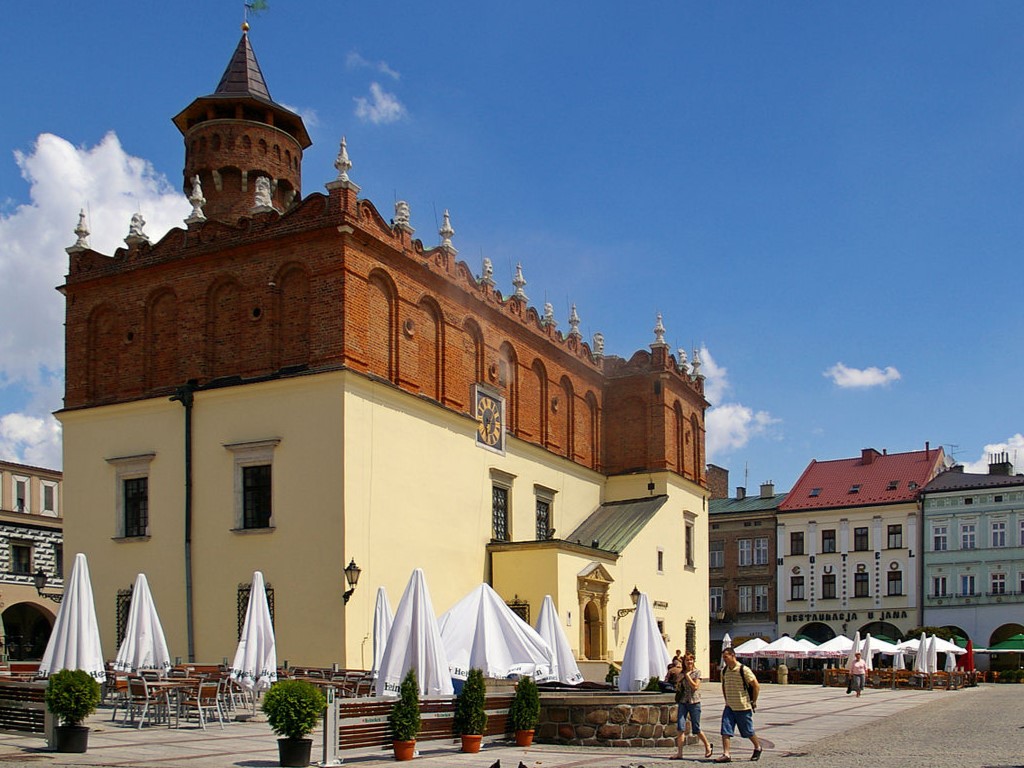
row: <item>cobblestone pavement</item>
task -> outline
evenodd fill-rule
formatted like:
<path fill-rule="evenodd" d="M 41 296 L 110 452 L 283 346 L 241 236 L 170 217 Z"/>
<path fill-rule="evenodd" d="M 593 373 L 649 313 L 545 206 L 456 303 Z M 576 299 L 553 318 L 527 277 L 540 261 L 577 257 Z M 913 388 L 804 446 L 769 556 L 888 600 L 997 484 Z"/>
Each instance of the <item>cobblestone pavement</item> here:
<path fill-rule="evenodd" d="M 960 691 L 897 691 L 868 689 L 860 699 L 845 695 L 843 689 L 802 686 L 764 686 L 755 722 L 765 750 L 760 764 L 801 768 L 911 768 L 918 765 L 939 768 L 1024 768 L 1024 687 L 992 684 Z M 90 750 L 82 756 L 50 753 L 41 739 L 0 733 L 0 766 L 51 766 L 55 768 L 102 766 L 217 768 L 271 768 L 278 765 L 276 739 L 265 722 L 231 723 L 222 730 L 214 725 L 204 732 L 194 727 L 175 729 L 152 725 L 139 730 L 110 722 L 110 710 L 102 710 L 91 719 Z M 602 749 L 538 745 L 524 750 L 499 741 L 487 743 L 478 755 L 461 754 L 451 742 L 424 743 L 421 753 L 411 765 L 423 768 L 491 768 L 498 762 L 502 768 L 661 768 L 708 763 L 699 744 L 685 748 L 685 761 L 669 761 L 670 749 Z M 718 725 L 722 705 L 718 686 L 707 686 L 703 708 L 704 727 L 715 746 L 715 757 L 722 753 Z M 343 765 L 368 766 L 394 765 L 389 749 L 342 752 Z M 748 740 L 733 739 L 733 762 L 748 763 L 751 749 Z M 321 758 L 320 734 L 314 734 L 313 761 Z"/>

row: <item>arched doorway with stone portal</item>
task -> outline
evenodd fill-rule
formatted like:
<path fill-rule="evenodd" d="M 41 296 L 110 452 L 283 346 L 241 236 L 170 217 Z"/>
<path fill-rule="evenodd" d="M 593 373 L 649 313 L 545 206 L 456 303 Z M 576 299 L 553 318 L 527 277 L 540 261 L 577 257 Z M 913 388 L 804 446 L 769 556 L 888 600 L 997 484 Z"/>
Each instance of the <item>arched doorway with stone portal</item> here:
<path fill-rule="evenodd" d="M 6 608 L 2 614 L 4 637 L 3 651 L 9 661 L 41 660 L 53 626 L 54 616 L 35 604 L 28 602 L 21 602 Z"/>
<path fill-rule="evenodd" d="M 577 593 L 579 605 L 579 616 L 583 619 L 579 622 L 580 630 L 579 645 L 581 658 L 588 660 L 607 660 L 607 617 L 608 589 L 613 580 L 608 572 L 601 564 L 592 562 L 577 575 Z"/>

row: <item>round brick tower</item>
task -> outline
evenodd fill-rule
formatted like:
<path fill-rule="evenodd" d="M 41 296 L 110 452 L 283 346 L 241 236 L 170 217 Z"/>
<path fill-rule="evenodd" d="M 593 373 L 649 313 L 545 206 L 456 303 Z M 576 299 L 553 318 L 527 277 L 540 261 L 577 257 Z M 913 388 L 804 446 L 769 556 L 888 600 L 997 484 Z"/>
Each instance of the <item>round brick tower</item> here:
<path fill-rule="evenodd" d="M 270 206 L 283 213 L 301 197 L 301 169 L 302 151 L 312 144 L 301 118 L 272 100 L 248 38 L 248 25 L 243 25 L 242 37 L 214 93 L 198 98 L 172 119 L 186 141 L 183 189 L 186 195 L 191 194 L 193 177 L 199 175 L 206 203 L 203 210 L 207 218 L 232 223 L 252 214 L 265 199 L 257 201 L 258 178 L 263 177 L 269 180 Z"/>

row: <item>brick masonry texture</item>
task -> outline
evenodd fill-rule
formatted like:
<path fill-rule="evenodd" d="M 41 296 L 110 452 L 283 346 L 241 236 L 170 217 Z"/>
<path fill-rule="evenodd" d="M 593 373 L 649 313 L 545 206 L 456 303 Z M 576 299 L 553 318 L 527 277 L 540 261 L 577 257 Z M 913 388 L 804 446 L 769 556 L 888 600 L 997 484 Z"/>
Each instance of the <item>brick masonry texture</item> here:
<path fill-rule="evenodd" d="M 328 193 L 293 199 L 285 212 L 243 214 L 252 207 L 253 177 L 246 188 L 227 178 L 217 194 L 216 216 L 169 232 L 158 242 L 136 244 L 110 255 L 72 248 L 66 284 L 66 409 L 73 409 L 166 396 L 191 379 L 202 387 L 345 369 L 357 371 L 472 417 L 471 391 L 476 382 L 491 386 L 506 398 L 508 433 L 604 474 L 668 469 L 703 485 L 705 478 L 704 380 L 680 374 L 666 345 L 638 351 L 629 359 L 597 356 L 581 337 L 559 333 L 522 300 L 503 296 L 444 247 L 428 249 L 400 226 L 394 226 L 347 184 L 331 184 Z M 268 164 L 259 141 L 231 140 L 229 161 L 237 167 L 262 168 Z M 282 188 L 298 188 L 301 153 L 295 146 L 283 159 L 274 204 L 286 208 Z M 186 169 L 215 168 L 213 134 L 186 144 Z M 225 150 L 231 127 L 218 124 Z M 246 147 L 257 156 L 242 157 Z"/>
<path fill-rule="evenodd" d="M 539 742 L 583 746 L 628 747 L 673 747 L 676 733 L 676 705 L 667 703 L 671 697 L 663 696 L 664 701 L 645 703 L 615 703 L 616 696 L 600 696 L 591 704 L 568 704 L 542 702 L 541 713 L 536 729 L 535 739 Z"/>

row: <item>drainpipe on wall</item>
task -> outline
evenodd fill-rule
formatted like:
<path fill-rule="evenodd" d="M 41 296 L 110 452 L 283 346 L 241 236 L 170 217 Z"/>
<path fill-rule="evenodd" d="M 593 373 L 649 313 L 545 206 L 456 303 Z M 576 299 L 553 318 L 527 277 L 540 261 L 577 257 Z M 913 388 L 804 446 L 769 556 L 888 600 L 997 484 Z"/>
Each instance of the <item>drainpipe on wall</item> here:
<path fill-rule="evenodd" d="M 184 440 L 185 488 L 184 515 L 185 595 L 188 661 L 195 663 L 192 570 L 191 545 L 192 533 L 192 411 L 194 399 L 194 393 L 198 387 L 196 379 L 190 379 L 186 384 L 178 388 L 170 400 L 181 402 L 185 410 Z"/>

